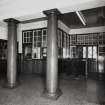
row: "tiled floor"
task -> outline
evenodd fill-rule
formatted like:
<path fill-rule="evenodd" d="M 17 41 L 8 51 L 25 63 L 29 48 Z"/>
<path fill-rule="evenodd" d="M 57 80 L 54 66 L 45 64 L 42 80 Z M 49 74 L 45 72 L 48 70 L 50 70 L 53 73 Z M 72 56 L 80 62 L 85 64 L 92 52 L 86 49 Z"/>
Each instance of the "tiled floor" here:
<path fill-rule="evenodd" d="M 21 83 L 17 88 L 13 89 L 11 89 L 3 88 L 1 84 L 0 89 L 0 105 L 100 105 L 99 102 L 102 105 L 105 105 L 104 103 L 105 101 L 105 91 L 104 93 L 105 88 L 102 81 L 88 80 L 79 79 L 75 80 L 68 78 L 64 79 L 60 79 L 60 87 L 63 93 L 61 97 L 57 100 L 56 101 L 47 99 L 42 97 L 43 89 L 44 89 L 44 85 L 43 78 L 40 77 L 36 75 L 22 75 L 20 78 Z"/>

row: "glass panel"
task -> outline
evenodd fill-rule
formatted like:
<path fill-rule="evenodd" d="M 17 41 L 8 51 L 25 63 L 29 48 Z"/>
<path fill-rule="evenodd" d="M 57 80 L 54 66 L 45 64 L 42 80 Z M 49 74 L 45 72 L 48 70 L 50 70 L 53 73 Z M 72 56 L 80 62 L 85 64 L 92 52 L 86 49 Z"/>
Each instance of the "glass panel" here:
<path fill-rule="evenodd" d="M 27 38 L 27 42 L 29 43 L 29 38 Z"/>
<path fill-rule="evenodd" d="M 41 47 L 41 42 L 37 42 L 37 47 Z"/>
<path fill-rule="evenodd" d="M 29 37 L 29 32 L 27 32 L 27 37 Z"/>
<path fill-rule="evenodd" d="M 43 42 L 43 47 L 46 47 L 47 45 L 46 41 Z"/>
<path fill-rule="evenodd" d="M 24 31 L 23 35 L 24 33 L 24 37 L 26 37 L 26 33 Z"/>
<path fill-rule="evenodd" d="M 69 48 L 69 35 L 67 35 L 67 48 Z"/>
<path fill-rule="evenodd" d="M 66 52 L 66 57 L 69 58 L 69 49 L 67 47 Z"/>
<path fill-rule="evenodd" d="M 36 38 L 35 36 L 34 39 L 35 43 L 37 39 Z"/>
<path fill-rule="evenodd" d="M 92 58 L 92 47 L 88 47 L 88 58 Z"/>
<path fill-rule="evenodd" d="M 66 48 L 66 33 L 64 33 L 64 48 Z"/>
<path fill-rule="evenodd" d="M 37 48 L 33 48 L 33 52 L 32 57 L 34 59 L 40 59 L 40 47 L 35 47 Z"/>
<path fill-rule="evenodd" d="M 42 31 L 40 29 L 38 32 L 38 36 L 41 36 L 42 35 Z"/>
<path fill-rule="evenodd" d="M 62 42 L 62 38 L 63 40 L 62 36 L 63 38 L 62 33 L 61 31 L 61 49 L 63 45 Z"/>
<path fill-rule="evenodd" d="M 36 35 L 36 31 L 34 31 L 34 38 Z"/>
<path fill-rule="evenodd" d="M 83 58 L 86 58 L 86 47 L 83 47 Z"/>
<path fill-rule="evenodd" d="M 24 38 L 24 44 L 26 42 L 26 38 Z"/>
<path fill-rule="evenodd" d="M 31 59 L 32 50 L 31 46 L 25 46 L 24 49 L 24 57 L 28 59 Z"/>
<path fill-rule="evenodd" d="M 47 35 L 47 30 L 43 30 L 43 35 Z"/>
<path fill-rule="evenodd" d="M 59 49 L 60 47 L 60 30 L 58 30 L 58 38 L 57 36 L 58 44 Z"/>
<path fill-rule="evenodd" d="M 43 41 L 46 41 L 46 36 L 43 36 Z"/>
<path fill-rule="evenodd" d="M 45 57 L 46 57 L 47 51 L 46 47 L 45 49 L 44 47 L 42 50 L 42 56 Z"/>
<path fill-rule="evenodd" d="M 77 46 L 77 51 L 76 52 L 77 58 L 83 58 L 83 47 L 81 46 Z"/>
<path fill-rule="evenodd" d="M 34 43 L 34 47 L 37 47 L 37 45 L 38 44 Z"/>
<path fill-rule="evenodd" d="M 41 41 L 41 37 L 38 37 L 38 41 Z"/>
<path fill-rule="evenodd" d="M 30 39 L 30 42 L 32 42 L 32 36 Z"/>
<path fill-rule="evenodd" d="M 41 56 L 40 50 L 40 46 L 37 50 L 39 51 L 37 51 L 38 59 L 40 59 L 40 54 Z"/>
<path fill-rule="evenodd" d="M 63 48 L 63 58 L 66 58 L 66 48 Z"/>
<path fill-rule="evenodd" d="M 30 35 L 31 38 L 33 34 L 33 33 L 31 30 Z"/>
<path fill-rule="evenodd" d="M 93 49 L 93 58 L 95 58 L 96 60 L 97 56 L 97 47 L 94 46 Z"/>

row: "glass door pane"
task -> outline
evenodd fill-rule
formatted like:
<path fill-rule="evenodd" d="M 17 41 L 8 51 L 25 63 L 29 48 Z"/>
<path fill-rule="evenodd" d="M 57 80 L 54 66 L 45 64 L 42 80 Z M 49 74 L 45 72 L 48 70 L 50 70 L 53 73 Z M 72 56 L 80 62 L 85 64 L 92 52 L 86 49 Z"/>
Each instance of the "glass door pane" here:
<path fill-rule="evenodd" d="M 92 58 L 92 47 L 88 47 L 88 58 Z"/>

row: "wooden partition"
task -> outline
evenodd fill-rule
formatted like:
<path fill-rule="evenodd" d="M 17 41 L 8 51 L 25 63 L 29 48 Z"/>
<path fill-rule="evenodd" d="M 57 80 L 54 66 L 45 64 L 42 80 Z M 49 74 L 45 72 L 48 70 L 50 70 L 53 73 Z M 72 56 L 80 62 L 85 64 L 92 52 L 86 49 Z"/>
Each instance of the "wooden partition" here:
<path fill-rule="evenodd" d="M 78 65 L 81 65 L 80 68 L 82 70 L 82 74 L 88 76 L 88 78 L 92 78 L 95 79 L 99 78 L 99 74 L 104 74 L 105 70 L 105 69 L 101 70 L 100 71 L 100 66 L 102 62 L 100 62 L 99 58 L 102 57 L 104 58 L 105 54 L 105 34 L 104 32 L 98 33 L 79 34 L 75 34 L 71 35 L 67 34 L 67 33 L 60 29 L 58 29 L 58 48 L 59 70 L 60 74 L 62 72 L 67 72 L 67 74 L 75 74 L 74 71 L 80 72 L 79 68 L 78 70 Z M 23 70 L 21 71 L 28 73 L 37 73 L 41 74 L 42 73 L 46 70 L 46 60 L 43 59 L 46 59 L 47 49 L 47 28 L 42 28 L 44 29 L 40 29 L 24 30 L 23 33 Z M 43 65 L 44 67 L 45 69 L 43 69 Z M 103 65 L 104 66 L 104 62 Z M 76 64 L 76 68 L 75 66 Z"/>

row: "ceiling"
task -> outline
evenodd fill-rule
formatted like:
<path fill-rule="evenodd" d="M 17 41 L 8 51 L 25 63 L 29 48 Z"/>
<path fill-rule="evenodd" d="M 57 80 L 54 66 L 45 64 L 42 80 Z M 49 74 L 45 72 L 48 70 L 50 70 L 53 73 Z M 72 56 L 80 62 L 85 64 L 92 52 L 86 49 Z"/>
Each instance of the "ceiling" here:
<path fill-rule="evenodd" d="M 65 13 L 77 11 L 84 10 L 88 9 L 93 8 L 104 6 L 105 6 L 105 0 L 0 0 L 0 20 L 6 19 L 9 18 L 15 18 L 21 21 L 32 19 L 44 17 L 45 15 L 43 13 L 44 10 L 52 9 L 54 8 L 58 8 L 61 13 Z"/>
<path fill-rule="evenodd" d="M 14 18 L 20 21 L 24 21 L 36 19 L 41 18 L 46 16 L 43 13 L 44 9 L 45 10 L 56 8 L 63 14 L 61 17 L 61 19 L 68 27 L 73 28 L 88 27 L 101 26 L 105 25 L 104 19 L 103 10 L 105 13 L 105 10 L 103 6 L 105 6 L 105 0 L 0 0 L 0 26 L 5 26 L 5 22 L 4 24 L 3 20 L 9 18 Z M 75 12 L 76 11 L 81 11 L 84 16 L 86 20 L 86 26 L 83 26 L 81 22 Z"/>
<path fill-rule="evenodd" d="M 105 7 L 104 6 L 102 7 L 95 8 L 91 9 L 83 10 L 81 12 L 84 17 L 86 21 L 86 26 L 84 26 L 75 12 L 64 13 L 61 17 L 61 19 L 68 27 L 73 28 L 77 28 L 88 27 L 103 26 L 105 25 Z"/>

